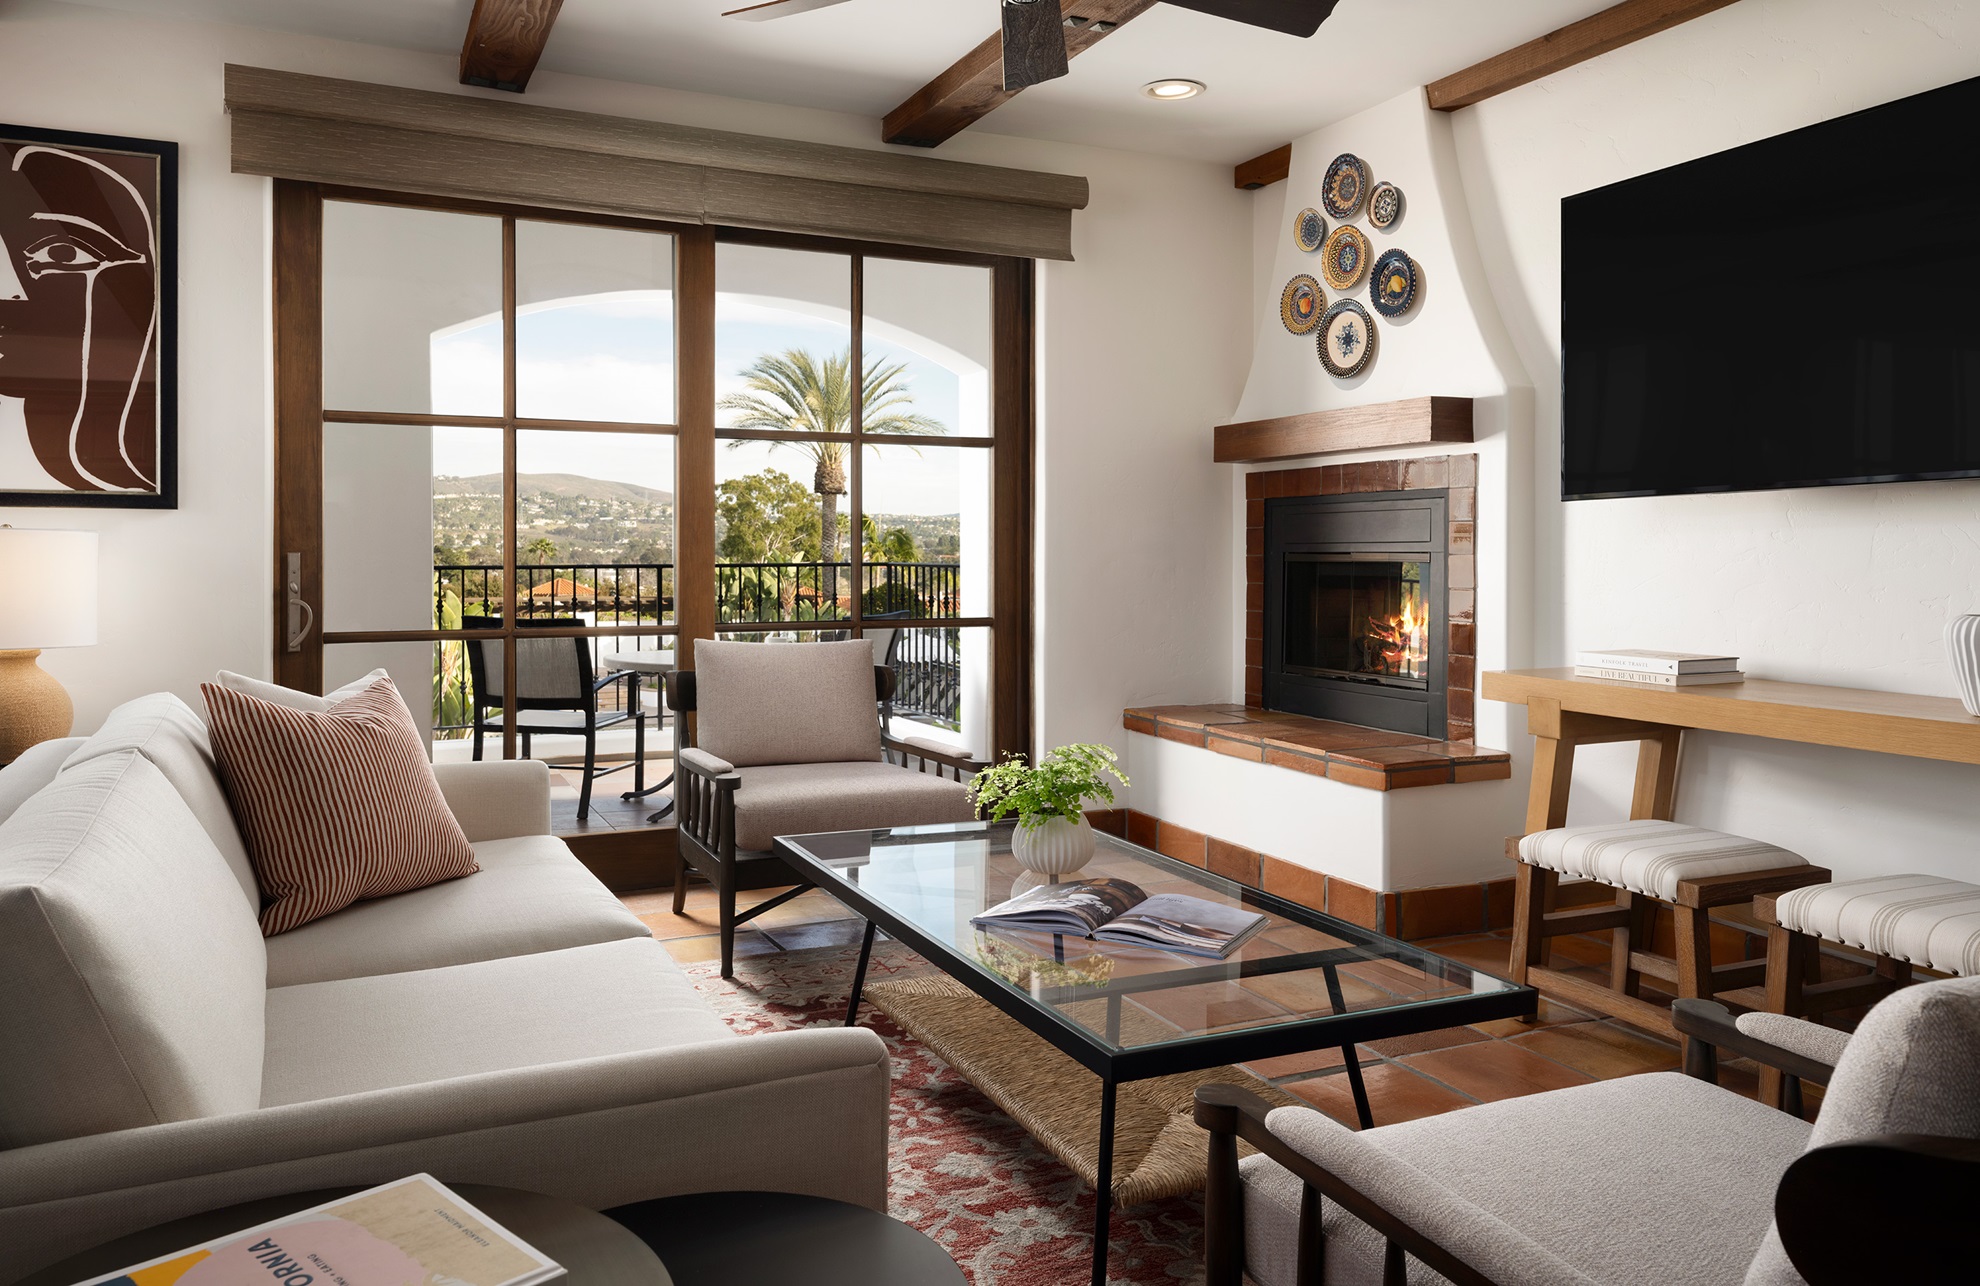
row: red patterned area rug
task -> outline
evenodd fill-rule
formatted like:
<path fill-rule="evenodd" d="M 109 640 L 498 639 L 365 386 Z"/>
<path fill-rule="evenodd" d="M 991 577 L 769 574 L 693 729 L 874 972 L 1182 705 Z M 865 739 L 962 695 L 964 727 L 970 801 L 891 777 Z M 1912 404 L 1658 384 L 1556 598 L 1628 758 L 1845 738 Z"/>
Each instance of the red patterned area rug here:
<path fill-rule="evenodd" d="M 860 1019 L 886 1041 L 893 1061 L 890 1212 L 942 1244 L 975 1286 L 1077 1286 L 1090 1280 L 1093 1195 L 1087 1186 L 952 1069 L 870 1005 Z M 685 966 L 703 998 L 741 1034 L 841 1023 L 858 949 L 834 947 L 749 958 L 737 962 L 737 979 L 724 981 L 713 962 Z M 1159 1201 L 1114 1213 L 1109 1264 L 1109 1286 L 1165 1286 L 1201 1282 L 1202 1203 L 1194 1197 Z M 932 972 L 932 967 L 904 946 L 883 940 L 876 945 L 868 981 Z"/>

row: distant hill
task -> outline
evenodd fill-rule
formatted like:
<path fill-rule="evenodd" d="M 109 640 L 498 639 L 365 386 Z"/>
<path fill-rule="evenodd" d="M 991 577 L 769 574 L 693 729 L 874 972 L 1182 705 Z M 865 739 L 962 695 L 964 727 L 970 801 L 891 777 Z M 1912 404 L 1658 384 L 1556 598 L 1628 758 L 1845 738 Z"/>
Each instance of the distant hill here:
<path fill-rule="evenodd" d="M 567 500 L 582 496 L 600 500 L 617 500 L 659 505 L 672 505 L 674 498 L 672 493 L 635 484 L 561 473 L 518 474 L 518 498 Z M 469 494 L 499 494 L 501 487 L 501 474 L 486 474 L 468 477 L 442 477 L 434 480 L 434 495 Z"/>

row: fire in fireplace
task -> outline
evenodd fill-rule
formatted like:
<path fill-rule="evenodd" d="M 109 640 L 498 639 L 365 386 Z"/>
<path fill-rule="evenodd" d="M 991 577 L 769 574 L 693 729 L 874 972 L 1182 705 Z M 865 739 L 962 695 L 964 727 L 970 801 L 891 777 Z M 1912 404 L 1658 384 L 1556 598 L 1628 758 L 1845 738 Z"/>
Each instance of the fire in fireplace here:
<path fill-rule="evenodd" d="M 1445 492 L 1427 491 L 1270 500 L 1266 503 L 1264 700 L 1267 707 L 1426 735 L 1441 735 L 1445 726 Z"/>

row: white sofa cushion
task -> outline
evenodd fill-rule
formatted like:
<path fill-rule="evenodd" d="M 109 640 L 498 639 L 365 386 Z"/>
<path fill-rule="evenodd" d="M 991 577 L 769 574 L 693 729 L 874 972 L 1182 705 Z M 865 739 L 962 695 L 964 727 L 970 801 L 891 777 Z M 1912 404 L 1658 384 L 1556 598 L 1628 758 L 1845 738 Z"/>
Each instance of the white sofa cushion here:
<path fill-rule="evenodd" d="M 698 718 L 698 747 L 736 766 L 881 760 L 882 754 L 871 645 L 863 640 L 794 644 L 699 640 L 694 649 Z"/>
<path fill-rule="evenodd" d="M 737 849 L 768 850 L 775 835 L 881 828 L 970 821 L 974 814 L 964 784 L 881 761 L 865 762 L 778 764 L 739 768 L 742 781 L 735 796 Z"/>
<path fill-rule="evenodd" d="M 0 826 L 0 1148 L 253 1109 L 260 1102 L 266 958 L 252 912 L 207 834 L 160 770 L 134 749 L 97 757 L 68 768 Z"/>
<path fill-rule="evenodd" d="M 160 692 L 135 699 L 114 709 L 99 730 L 71 753 L 64 767 L 70 767 L 103 755 L 134 749 L 158 768 L 194 814 L 235 876 L 252 911 L 260 913 L 261 893 L 217 767 L 205 721 L 174 694 Z"/>
<path fill-rule="evenodd" d="M 1803 1149 L 1810 1127 L 1791 1116 L 1679 1073 L 1653 1073 L 1495 1102 L 1361 1132 L 1346 1141 L 1373 1144 L 1453 1198 L 1450 1213 L 1459 1220 L 1472 1211 L 1508 1226 L 1593 1282 L 1683 1283 L 1687 1286 L 1740 1283 L 1768 1227 L 1777 1178 Z M 1300 1184 L 1288 1171 L 1261 1155 L 1239 1163 L 1244 1181 L 1247 1267 L 1260 1286 L 1292 1286 Z M 1324 1201 L 1328 1285 L 1381 1282 L 1383 1238 L 1332 1201 Z M 1273 1132 L 1324 1165 L 1342 1127 L 1308 1108 L 1281 1108 L 1268 1117 Z M 1415 1284 L 1447 1280 L 1412 1260 L 1408 1280 Z M 1432 1235 L 1453 1236 L 1457 1230 L 1431 1227 Z M 1515 1269 L 1496 1280 L 1523 1280 Z"/>
<path fill-rule="evenodd" d="M 322 697 L 223 669 L 217 672 L 214 682 L 225 688 L 292 709 L 315 713 L 324 713 L 345 699 L 363 691 L 380 677 L 390 677 L 388 671 L 381 667 Z"/>
<path fill-rule="evenodd" d="M 275 988 L 267 993 L 267 1053 L 263 1076 L 263 1105 L 271 1107 L 510 1069 L 729 1039 L 732 1030 L 709 1010 L 661 944 L 650 939 L 628 940 L 429 970 Z"/>
<path fill-rule="evenodd" d="M 25 751 L 13 761 L 0 770 L 0 821 L 4 821 L 24 802 L 52 780 L 70 754 L 85 741 L 81 738 L 64 738 L 39 743 Z"/>
<path fill-rule="evenodd" d="M 268 986 L 278 988 L 307 983 L 429 969 L 645 936 L 650 932 L 573 855 L 563 841 L 547 835 L 480 842 L 472 846 L 481 871 L 464 878 L 358 904 L 267 940 Z"/>

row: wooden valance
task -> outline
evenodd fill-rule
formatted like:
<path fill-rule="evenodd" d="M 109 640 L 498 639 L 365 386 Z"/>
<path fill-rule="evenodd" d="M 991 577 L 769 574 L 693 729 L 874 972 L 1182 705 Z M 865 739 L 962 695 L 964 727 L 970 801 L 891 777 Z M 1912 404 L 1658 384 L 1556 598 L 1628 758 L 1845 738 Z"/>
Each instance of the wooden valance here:
<path fill-rule="evenodd" d="M 226 106 L 232 118 L 232 168 L 236 173 L 681 222 L 705 223 L 1035 258 L 1071 260 L 1071 212 L 1087 205 L 1089 185 L 1083 177 L 962 163 L 356 82 L 229 64 L 226 69 Z"/>

